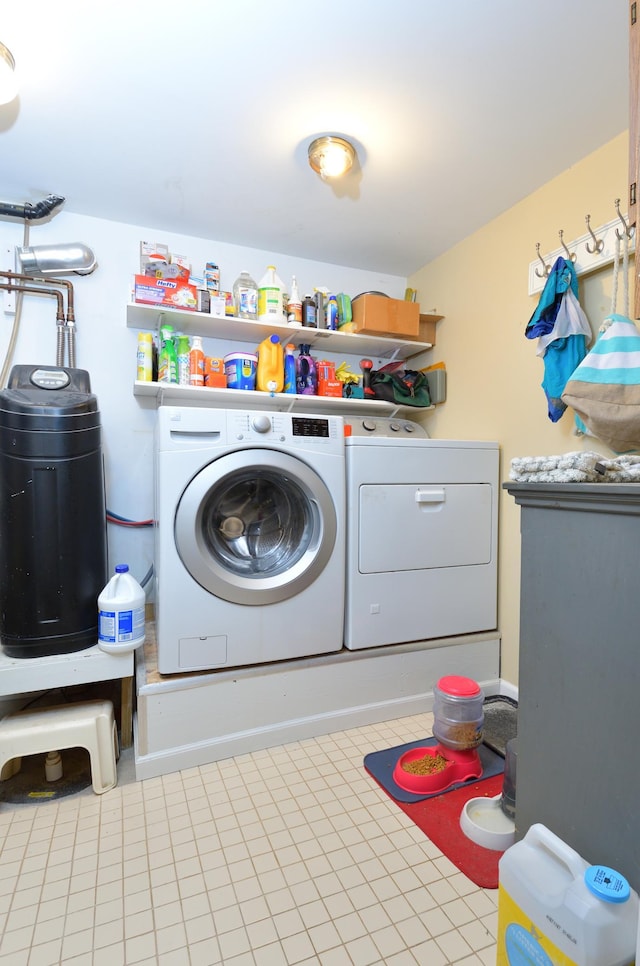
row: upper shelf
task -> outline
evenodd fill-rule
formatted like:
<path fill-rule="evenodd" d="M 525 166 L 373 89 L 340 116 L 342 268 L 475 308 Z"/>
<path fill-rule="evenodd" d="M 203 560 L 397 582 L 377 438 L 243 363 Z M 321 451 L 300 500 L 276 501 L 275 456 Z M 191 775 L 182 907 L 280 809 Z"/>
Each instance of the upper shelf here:
<path fill-rule="evenodd" d="M 231 317 L 221 317 L 169 308 L 133 303 L 127 303 L 127 327 L 157 331 L 162 319 L 173 324 L 186 334 L 226 340 L 237 340 L 257 345 L 271 334 L 278 334 L 284 343 L 295 338 L 319 350 L 341 353 L 367 355 L 379 358 L 396 359 L 409 359 L 433 347 L 431 343 L 418 341 L 403 337 L 377 336 L 262 322 Z M 420 318 L 437 321 L 441 316 L 425 316 Z"/>

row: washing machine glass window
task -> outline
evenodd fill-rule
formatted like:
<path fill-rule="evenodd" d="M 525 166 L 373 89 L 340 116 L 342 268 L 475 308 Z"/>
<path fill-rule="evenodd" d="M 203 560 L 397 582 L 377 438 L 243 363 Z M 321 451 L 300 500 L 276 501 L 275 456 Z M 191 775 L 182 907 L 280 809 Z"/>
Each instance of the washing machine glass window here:
<path fill-rule="evenodd" d="M 283 481 L 280 476 L 269 470 L 258 472 L 254 470 L 226 478 L 211 488 L 202 506 L 202 524 L 203 536 L 208 552 L 223 563 L 232 572 L 255 578 L 265 574 L 280 574 L 298 561 L 308 549 L 313 533 L 313 520 L 308 499 L 300 487 L 292 480 Z"/>
<path fill-rule="evenodd" d="M 337 516 L 330 492 L 319 476 L 301 460 L 274 450 L 253 449 L 225 455 L 209 464 L 193 478 L 180 498 L 175 517 L 175 543 L 182 562 L 194 579 L 203 587 L 220 598 L 237 603 L 259 605 L 281 601 L 293 596 L 311 584 L 328 563 L 336 540 Z"/>

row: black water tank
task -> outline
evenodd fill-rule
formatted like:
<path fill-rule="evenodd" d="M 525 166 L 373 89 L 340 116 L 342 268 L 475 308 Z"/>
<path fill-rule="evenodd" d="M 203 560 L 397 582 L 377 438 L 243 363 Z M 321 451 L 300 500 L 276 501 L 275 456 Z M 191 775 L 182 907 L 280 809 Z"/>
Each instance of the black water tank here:
<path fill-rule="evenodd" d="M 7 389 L 0 392 L 0 642 L 6 654 L 15 658 L 30 658 L 80 651 L 97 643 L 97 598 L 107 581 L 107 546 L 104 480 L 100 418 L 96 398 L 91 392 L 89 374 L 82 369 L 22 365 L 13 367 Z"/>

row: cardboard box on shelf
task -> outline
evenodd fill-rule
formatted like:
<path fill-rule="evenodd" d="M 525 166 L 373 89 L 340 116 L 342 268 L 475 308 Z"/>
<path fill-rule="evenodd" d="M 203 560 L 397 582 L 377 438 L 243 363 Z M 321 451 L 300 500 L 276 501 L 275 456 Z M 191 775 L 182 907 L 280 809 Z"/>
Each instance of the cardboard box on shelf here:
<path fill-rule="evenodd" d="M 420 308 L 418 303 L 388 298 L 382 295 L 364 294 L 352 300 L 352 308 L 354 331 L 366 334 L 376 335 L 395 336 L 418 339 L 420 334 Z"/>

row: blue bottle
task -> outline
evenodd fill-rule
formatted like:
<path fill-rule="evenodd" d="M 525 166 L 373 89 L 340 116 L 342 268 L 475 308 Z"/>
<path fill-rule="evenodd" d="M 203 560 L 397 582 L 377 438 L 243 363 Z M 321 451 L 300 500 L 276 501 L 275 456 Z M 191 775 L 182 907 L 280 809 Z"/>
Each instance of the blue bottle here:
<path fill-rule="evenodd" d="M 294 344 L 290 344 L 285 345 L 284 366 L 284 393 L 296 394 L 296 362 L 294 354 L 295 348 Z"/>
<path fill-rule="evenodd" d="M 308 344 L 300 344 L 300 353 L 296 360 L 296 394 L 317 395 L 317 370 L 316 363 L 309 353 L 310 347 Z"/>

